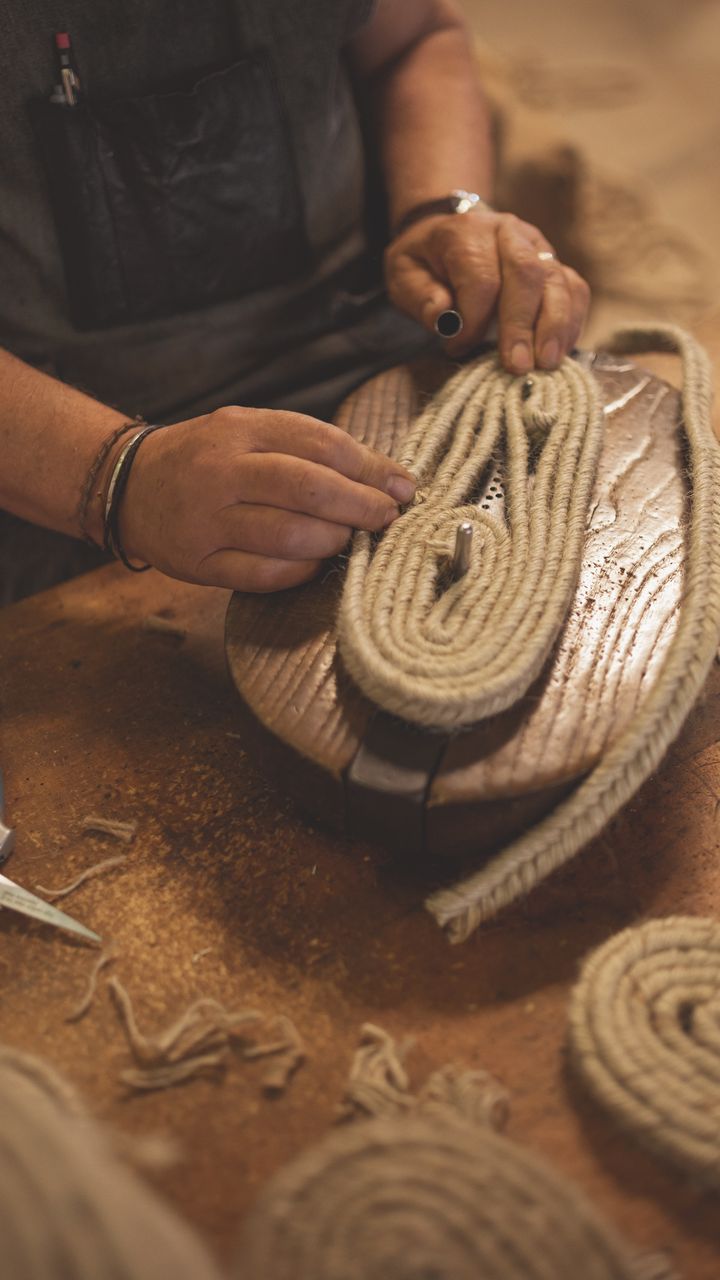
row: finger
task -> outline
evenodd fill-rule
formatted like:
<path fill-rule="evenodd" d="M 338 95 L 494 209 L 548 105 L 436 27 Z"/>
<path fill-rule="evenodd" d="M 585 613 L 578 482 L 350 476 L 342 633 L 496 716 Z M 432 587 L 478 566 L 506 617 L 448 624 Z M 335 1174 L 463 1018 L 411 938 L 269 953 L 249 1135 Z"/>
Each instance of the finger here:
<path fill-rule="evenodd" d="M 548 272 L 547 268 L 539 258 L 535 245 L 512 223 L 502 222 L 497 232 L 502 276 L 502 285 L 499 308 L 499 346 L 502 362 L 509 371 L 518 374 L 527 373 L 534 365 L 534 329 L 542 303 Z"/>
<path fill-rule="evenodd" d="M 198 571 L 198 580 L 204 584 L 242 591 L 266 593 L 293 587 L 309 581 L 319 573 L 323 564 L 322 560 L 301 561 L 297 560 L 287 561 L 231 549 L 221 549 L 206 557 Z"/>
<path fill-rule="evenodd" d="M 534 349 L 536 365 L 544 369 L 556 369 L 572 345 L 572 301 L 570 291 L 562 268 L 558 267 L 548 273 L 545 283 L 540 310 L 535 329 Z"/>
<path fill-rule="evenodd" d="M 577 344 L 586 321 L 591 301 L 591 293 L 589 285 L 573 268 L 563 267 L 564 272 L 570 293 L 571 302 L 570 346 L 572 348 Z"/>
<path fill-rule="evenodd" d="M 464 319 L 462 332 L 446 346 L 450 355 L 459 355 L 477 345 L 485 335 L 496 308 L 501 288 L 501 272 L 496 231 L 497 223 L 484 223 L 475 217 L 472 222 L 464 223 L 453 236 L 451 227 L 445 230 L 445 244 L 442 250 L 443 269 L 449 279 L 457 308 Z"/>
<path fill-rule="evenodd" d="M 560 359 L 576 345 L 586 319 L 591 299 L 590 289 L 585 280 L 573 269 L 558 261 L 554 248 L 540 230 L 532 225 L 516 219 L 515 226 L 520 235 L 524 236 L 539 255 L 553 255 L 544 262 L 549 279 L 559 276 L 555 283 L 555 296 L 550 299 L 550 310 L 565 309 L 565 299 L 561 296 L 562 284 L 569 291 L 569 310 L 564 343 L 560 341 Z M 535 348 L 536 358 L 541 367 L 554 368 L 558 362 L 554 349 L 550 349 L 543 360 L 540 353 L 545 343 L 542 336 L 539 341 L 536 331 Z M 542 314 L 546 309 L 546 297 L 544 291 L 542 312 L 537 322 L 537 327 L 547 323 Z M 557 321 L 558 325 L 562 323 L 558 315 Z M 545 335 L 546 340 L 552 335 Z"/>
<path fill-rule="evenodd" d="M 225 549 L 233 549 L 282 560 L 306 561 L 329 558 L 339 553 L 346 545 L 352 533 L 350 525 L 339 524 L 278 508 L 243 503 L 224 509 L 219 524 L 219 536 L 225 541 Z"/>
<path fill-rule="evenodd" d="M 434 331 L 435 321 L 442 312 L 455 306 L 453 296 L 446 282 L 436 276 L 425 262 L 409 254 L 400 254 L 390 260 L 386 274 L 388 293 L 394 305 L 409 315 L 430 331 Z"/>
<path fill-rule="evenodd" d="M 399 514 L 397 506 L 389 496 L 370 486 L 349 479 L 332 468 L 286 454 L 253 453 L 244 455 L 242 470 L 242 492 L 237 494 L 236 503 L 244 502 L 297 512 L 336 524 L 375 531 L 385 528 Z"/>
<path fill-rule="evenodd" d="M 406 503 L 412 499 L 416 485 L 414 478 L 402 465 L 383 454 L 355 440 L 348 433 L 333 425 L 305 415 L 276 411 L 265 411 L 260 415 L 254 415 L 245 437 L 251 448 L 261 454 L 283 454 L 308 461 L 330 469 L 359 484 L 368 486 L 388 495 L 397 502 Z"/>
<path fill-rule="evenodd" d="M 557 259 L 557 255 L 553 246 L 541 231 L 537 227 L 518 218 L 513 218 L 514 226 L 516 231 L 520 236 L 525 238 L 535 249 L 538 254 L 550 255 L 552 259 Z"/>

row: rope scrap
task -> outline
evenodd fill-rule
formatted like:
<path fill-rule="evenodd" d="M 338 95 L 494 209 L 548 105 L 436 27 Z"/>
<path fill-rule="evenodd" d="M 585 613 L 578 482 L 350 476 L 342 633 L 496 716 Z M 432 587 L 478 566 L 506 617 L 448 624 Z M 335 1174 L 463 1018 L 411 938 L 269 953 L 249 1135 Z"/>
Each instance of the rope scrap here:
<path fill-rule="evenodd" d="M 138 823 L 134 821 L 123 821 L 88 815 L 81 820 L 80 829 L 83 833 L 92 832 L 108 835 L 128 844 L 132 842 L 138 830 Z"/>
<path fill-rule="evenodd" d="M 89 976 L 86 992 L 78 1004 L 65 1018 L 65 1023 L 73 1023 L 81 1020 L 91 1008 L 96 994 L 100 973 L 107 967 L 114 962 L 117 957 L 117 948 L 115 943 L 111 943 L 103 951 L 94 963 Z"/>
<path fill-rule="evenodd" d="M 430 1074 L 418 1096 L 418 1109 L 425 1114 L 442 1116 L 449 1112 L 474 1124 L 500 1132 L 506 1127 L 510 1109 L 510 1096 L 506 1088 L 489 1073 L 481 1069 L 460 1070 L 451 1063 Z"/>
<path fill-rule="evenodd" d="M 88 881 L 126 863 L 128 859 L 126 855 L 119 855 L 100 862 L 86 869 L 66 885 L 56 889 L 47 888 L 40 885 L 35 886 L 37 891 L 44 894 L 50 902 L 66 897 Z"/>
<path fill-rule="evenodd" d="M 234 1046 L 239 1047 L 242 1057 L 247 1060 L 270 1057 L 274 1059 L 262 1080 L 262 1087 L 268 1092 L 281 1092 L 306 1056 L 298 1030 L 284 1014 L 272 1019 L 271 1024 L 279 1033 L 276 1039 L 262 1043 L 254 1043 L 247 1029 L 264 1021 L 263 1015 L 253 1008 L 230 1012 L 218 1000 L 204 997 L 193 1002 L 184 1013 L 165 1030 L 149 1036 L 140 1031 L 135 1016 L 131 997 L 122 983 L 114 976 L 108 984 L 137 1067 L 121 1071 L 120 1080 L 137 1092 L 168 1088 L 203 1075 L 213 1075 L 226 1069 Z"/>
<path fill-rule="evenodd" d="M 187 635 L 187 629 L 178 624 L 174 619 L 166 617 L 161 614 L 153 614 L 145 617 L 142 623 L 143 630 L 167 635 L 180 641 L 184 640 Z"/>
<path fill-rule="evenodd" d="M 404 1059 L 414 1043 L 408 1038 L 398 1045 L 390 1034 L 374 1024 L 367 1023 L 362 1026 L 360 1044 L 354 1056 L 342 1101 L 338 1109 L 338 1119 L 345 1120 L 372 1117 L 387 1117 L 416 1112 L 432 1115 L 453 1117 L 498 1130 L 504 1128 L 509 1114 L 509 1093 L 497 1080 L 484 1070 L 460 1070 L 451 1063 L 432 1073 L 416 1095 L 411 1092 L 409 1078 L 404 1066 Z"/>
<path fill-rule="evenodd" d="M 169 1027 L 153 1036 L 146 1036 L 138 1027 L 130 995 L 122 983 L 114 976 L 108 983 L 130 1047 L 138 1065 L 137 1069 L 127 1069 L 120 1074 L 121 1081 L 137 1091 L 168 1087 L 199 1075 L 210 1074 L 224 1069 L 228 1062 L 231 1041 L 245 1039 L 248 1026 L 262 1019 L 259 1012 L 248 1009 L 230 1013 L 218 1001 L 208 998 L 198 999 Z"/>
<path fill-rule="evenodd" d="M 303 1041 L 292 1020 L 285 1015 L 276 1015 L 271 1024 L 278 1032 L 277 1039 L 246 1047 L 242 1053 L 245 1060 L 268 1057 L 273 1058 L 262 1079 L 262 1086 L 265 1092 L 273 1094 L 283 1092 L 296 1071 L 306 1058 Z"/>
<path fill-rule="evenodd" d="M 711 425 L 712 382 L 708 358 L 696 342 L 679 328 L 661 326 L 620 331 L 609 344 L 613 351 L 625 354 L 662 350 L 681 354 L 683 366 L 682 421 L 687 440 L 691 493 L 683 599 L 678 624 L 656 679 L 632 719 L 593 769 L 548 816 L 469 877 L 430 896 L 425 905 L 454 943 L 463 942 L 481 923 L 530 890 L 567 861 L 600 832 L 658 766 L 682 726 L 701 689 L 718 647 L 720 626 L 720 450 Z M 369 555 L 360 543 L 354 586 Z M 455 586 L 462 592 L 472 570 Z M 402 671 L 397 678 L 399 688 L 406 678 Z M 455 456 L 455 445 L 446 456 Z"/>
<path fill-rule="evenodd" d="M 706 918 L 670 917 L 630 928 L 611 938 L 587 958 L 571 1001 L 569 1031 L 572 1062 L 594 1096 L 642 1144 L 709 1187 L 720 1188 L 720 923 Z"/>
<path fill-rule="evenodd" d="M 414 724 L 453 731 L 508 708 L 524 694 L 541 671 L 564 620 L 578 578 L 587 512 L 603 435 L 603 417 L 596 382 L 586 370 L 569 359 L 554 373 L 538 372 L 529 384 L 505 372 L 493 354 L 459 370 L 419 417 L 401 452 L 400 461 L 417 475 L 419 489 L 413 506 L 394 522 L 379 542 L 364 530 L 356 534 L 339 612 L 338 639 L 341 656 L 353 679 L 374 703 Z M 508 523 L 471 501 L 484 475 L 503 460 Z M 459 522 L 470 521 L 474 528 L 468 572 L 442 591 Z"/>
<path fill-rule="evenodd" d="M 639 1274 L 630 1251 L 575 1188 L 537 1158 L 502 1136 L 452 1119 L 417 1115 L 375 1118 L 335 1131 L 280 1172 L 270 1183 L 244 1225 L 235 1275 L 271 1277 L 275 1280 L 404 1280 L 410 1277 L 441 1277 L 445 1280 L 476 1280 L 481 1275 L 521 1280 L 637 1280 Z"/>
<path fill-rule="evenodd" d="M 409 1078 L 402 1062 L 414 1042 L 407 1040 L 398 1045 L 387 1032 L 371 1023 L 365 1023 L 361 1030 L 360 1044 L 354 1055 L 342 1101 L 338 1109 L 338 1118 L 345 1120 L 363 1116 L 393 1115 L 412 1107 L 413 1101 L 409 1091 Z"/>

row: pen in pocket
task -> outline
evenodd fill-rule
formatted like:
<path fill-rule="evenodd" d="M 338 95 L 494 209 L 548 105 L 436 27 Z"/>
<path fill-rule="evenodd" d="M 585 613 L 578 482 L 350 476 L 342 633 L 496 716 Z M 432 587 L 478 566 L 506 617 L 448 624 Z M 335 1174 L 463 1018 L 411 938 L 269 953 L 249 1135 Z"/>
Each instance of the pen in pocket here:
<path fill-rule="evenodd" d="M 60 70 L 61 84 L 55 87 L 52 97 L 53 101 L 63 101 L 69 106 L 76 106 L 80 89 L 80 82 L 73 63 L 70 37 L 67 32 L 59 32 L 54 35 Z"/>

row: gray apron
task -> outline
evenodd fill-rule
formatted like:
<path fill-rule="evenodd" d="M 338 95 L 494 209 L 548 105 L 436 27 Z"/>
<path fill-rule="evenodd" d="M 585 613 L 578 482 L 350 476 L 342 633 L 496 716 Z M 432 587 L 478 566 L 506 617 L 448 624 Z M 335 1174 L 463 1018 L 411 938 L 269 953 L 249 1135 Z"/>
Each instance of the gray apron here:
<path fill-rule="evenodd" d="M 358 382 L 427 345 L 423 331 L 391 309 L 381 289 L 379 259 L 368 252 L 364 229 L 364 161 L 361 132 L 342 50 L 372 6 L 363 0 L 130 0 L 0 0 L 5 29 L 3 57 L 5 108 L 0 118 L 0 344 L 25 360 L 133 416 L 172 422 L 232 403 L 290 408 L 329 418 L 337 404 Z M 22 522 L 3 517 L 0 521 L 0 599 L 11 598 L 64 576 L 68 555 L 75 570 L 86 550 L 48 535 L 61 563 L 52 570 L 37 530 L 31 537 L 42 572 L 8 572 L 2 561 L 19 563 Z M 69 30 L 83 93 L 76 107 L 49 100 L 58 75 L 52 34 Z"/>

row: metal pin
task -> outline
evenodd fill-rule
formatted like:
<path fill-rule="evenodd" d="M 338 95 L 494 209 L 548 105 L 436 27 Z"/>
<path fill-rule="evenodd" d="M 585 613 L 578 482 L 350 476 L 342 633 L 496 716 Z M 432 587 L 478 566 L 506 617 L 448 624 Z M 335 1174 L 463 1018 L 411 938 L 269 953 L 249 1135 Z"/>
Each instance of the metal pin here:
<path fill-rule="evenodd" d="M 458 335 L 463 330 L 463 319 L 461 315 L 457 310 L 452 309 L 448 309 L 441 312 L 437 317 L 434 324 L 435 331 L 444 339 L 449 339 Z"/>
<path fill-rule="evenodd" d="M 452 580 L 456 581 L 466 573 L 469 567 L 471 546 L 473 533 L 473 524 L 469 521 L 463 521 L 457 527 L 454 553 L 451 564 L 451 572 Z"/>
<path fill-rule="evenodd" d="M 534 387 L 534 379 L 531 377 L 526 377 L 522 385 L 521 390 L 522 399 L 525 400 L 529 399 Z"/>

